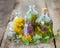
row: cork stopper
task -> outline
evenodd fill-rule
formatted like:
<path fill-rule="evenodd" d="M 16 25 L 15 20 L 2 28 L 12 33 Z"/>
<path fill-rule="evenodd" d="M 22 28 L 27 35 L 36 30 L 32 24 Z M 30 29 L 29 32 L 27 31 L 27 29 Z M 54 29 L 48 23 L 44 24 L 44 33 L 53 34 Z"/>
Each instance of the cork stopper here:
<path fill-rule="evenodd" d="M 46 14 L 47 10 L 47 8 L 42 8 L 42 13 Z"/>

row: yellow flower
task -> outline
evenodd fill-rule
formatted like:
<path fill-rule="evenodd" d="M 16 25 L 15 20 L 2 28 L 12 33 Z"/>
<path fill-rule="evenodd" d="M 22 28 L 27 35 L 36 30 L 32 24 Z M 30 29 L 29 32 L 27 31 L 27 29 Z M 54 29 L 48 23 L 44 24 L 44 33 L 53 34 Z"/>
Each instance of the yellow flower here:
<path fill-rule="evenodd" d="M 15 32 L 17 32 L 19 36 L 22 36 L 24 26 L 25 22 L 23 18 L 18 18 L 18 17 L 14 19 L 14 26 L 13 27 Z"/>
<path fill-rule="evenodd" d="M 19 25 L 14 25 L 14 31 L 18 33 L 18 34 L 22 34 L 23 30 L 23 29 L 20 28 Z"/>
<path fill-rule="evenodd" d="M 27 33 L 26 37 L 29 42 L 32 42 L 32 36 L 28 34 Z"/>
<path fill-rule="evenodd" d="M 40 29 L 41 28 L 37 27 L 38 31 L 40 31 Z"/>
<path fill-rule="evenodd" d="M 25 22 L 23 18 L 16 17 L 14 20 L 15 23 L 20 23 L 18 24 L 22 23 L 25 24 Z"/>
<path fill-rule="evenodd" d="M 22 36 L 22 41 L 26 40 L 26 36 Z"/>
<path fill-rule="evenodd" d="M 27 40 L 30 42 L 32 42 L 32 36 L 28 34 L 22 37 L 22 41 Z"/>

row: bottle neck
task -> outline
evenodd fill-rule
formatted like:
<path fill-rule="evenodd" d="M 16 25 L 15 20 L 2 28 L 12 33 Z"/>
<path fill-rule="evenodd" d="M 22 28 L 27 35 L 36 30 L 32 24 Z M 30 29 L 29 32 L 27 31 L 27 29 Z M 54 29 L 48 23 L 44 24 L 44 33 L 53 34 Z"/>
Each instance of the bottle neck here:
<path fill-rule="evenodd" d="M 26 21 L 27 17 L 25 14 L 25 24 L 27 23 L 27 19 Z"/>
<path fill-rule="evenodd" d="M 18 9 L 15 13 L 15 17 L 22 17 L 22 14 Z"/>
<path fill-rule="evenodd" d="M 49 14 L 47 13 L 42 13 L 42 16 L 47 16 Z"/>
<path fill-rule="evenodd" d="M 28 10 L 33 12 L 32 13 L 37 15 L 38 13 L 35 9 L 35 7 L 33 7 Z"/>
<path fill-rule="evenodd" d="M 34 11 L 36 9 L 34 8 L 29 8 L 30 11 Z"/>
<path fill-rule="evenodd" d="M 29 10 L 34 10 L 35 9 L 35 5 L 29 5 Z"/>

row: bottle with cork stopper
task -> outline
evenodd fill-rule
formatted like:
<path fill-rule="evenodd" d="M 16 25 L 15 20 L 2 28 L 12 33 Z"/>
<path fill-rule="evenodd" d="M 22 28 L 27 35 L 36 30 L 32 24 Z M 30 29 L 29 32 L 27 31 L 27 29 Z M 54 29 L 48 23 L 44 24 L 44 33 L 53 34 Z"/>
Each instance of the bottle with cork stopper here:
<path fill-rule="evenodd" d="M 47 8 L 42 8 L 42 14 L 38 19 L 37 17 L 36 23 L 35 34 L 36 34 L 42 37 L 41 40 L 41 42 L 45 42 L 49 41 L 53 36 L 52 34 L 53 30 L 53 23 L 51 19 L 48 15 Z M 45 40 L 46 40 L 47 41 L 45 41 Z"/>

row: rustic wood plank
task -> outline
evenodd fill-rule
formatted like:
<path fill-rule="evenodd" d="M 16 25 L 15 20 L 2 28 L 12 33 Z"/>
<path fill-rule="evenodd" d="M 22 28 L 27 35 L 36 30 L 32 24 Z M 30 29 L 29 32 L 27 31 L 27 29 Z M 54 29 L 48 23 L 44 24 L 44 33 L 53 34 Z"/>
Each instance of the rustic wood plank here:
<path fill-rule="evenodd" d="M 13 5 L 14 7 L 15 0 L 0 0 L 0 45 L 2 42 L 3 36 L 5 32 L 6 27 L 9 20 L 11 11 L 13 10 Z"/>
<path fill-rule="evenodd" d="M 57 33 L 57 29 L 59 29 L 60 27 L 60 0 L 46 0 L 47 5 L 50 16 L 52 18 L 53 22 L 53 29 L 55 36 Z M 60 48 L 60 36 L 57 40 L 56 38 L 56 44 L 57 48 Z"/>
<path fill-rule="evenodd" d="M 1 45 L 1 48 L 5 48 L 6 41 L 8 32 L 9 26 L 8 24 L 5 34 L 4 33 L 4 37 Z"/>
<path fill-rule="evenodd" d="M 45 0 L 25 0 L 27 1 L 23 0 L 17 0 L 21 3 L 14 9 L 16 10 L 20 8 L 21 6 L 22 14 L 23 17 L 28 9 L 28 5 L 33 4 L 37 5 L 36 6 L 36 10 L 40 13 L 41 13 L 41 9 L 44 7 L 46 7 Z M 35 46 L 30 46 L 20 45 L 22 44 L 18 45 L 13 44 L 15 43 L 10 42 L 7 40 L 7 36 L 9 28 L 9 24 L 7 27 L 6 33 L 5 31 L 4 37 L 2 43 L 1 48 L 40 48 L 40 44 Z M 49 44 L 53 47 L 51 48 L 54 48 L 54 44 L 52 40 L 50 43 L 47 44 Z M 14 15 L 14 13 L 11 14 Z M 14 12 L 14 11 L 13 10 L 13 12 Z"/>

